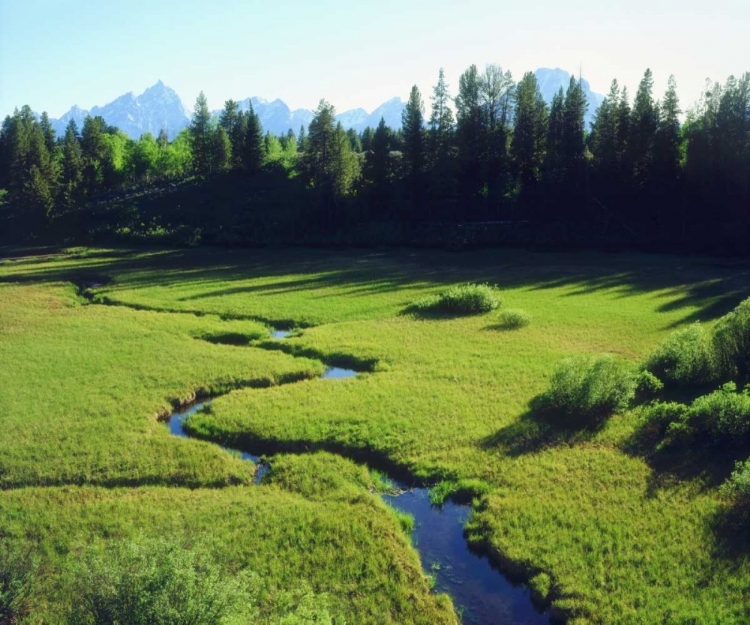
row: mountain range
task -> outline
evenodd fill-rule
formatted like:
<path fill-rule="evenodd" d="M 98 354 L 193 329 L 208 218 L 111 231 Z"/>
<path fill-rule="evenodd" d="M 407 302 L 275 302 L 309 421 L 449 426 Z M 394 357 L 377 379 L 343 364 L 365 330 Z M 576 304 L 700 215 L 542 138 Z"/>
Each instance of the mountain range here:
<path fill-rule="evenodd" d="M 101 107 L 97 106 L 87 111 L 75 105 L 60 118 L 51 122 L 59 137 L 64 131 L 70 119 L 74 119 L 80 130 L 86 115 L 102 116 L 108 124 L 116 126 L 135 140 L 147 131 L 155 135 L 164 128 L 171 139 L 189 124 L 191 115 L 176 92 L 160 80 L 138 97 L 130 92 Z M 240 110 L 248 110 L 251 103 L 265 130 L 277 135 L 308 126 L 314 115 L 310 109 L 291 110 L 286 103 L 279 99 L 269 101 L 259 97 L 251 97 L 238 102 Z M 359 132 L 368 127 L 376 127 L 382 117 L 390 128 L 400 128 L 405 102 L 398 96 L 385 102 L 370 113 L 361 108 L 349 110 L 336 116 L 346 130 L 352 128 Z M 540 68 L 535 73 L 542 93 L 548 104 L 560 87 L 567 88 L 571 75 L 562 69 Z M 587 124 L 593 121 L 596 110 L 605 96 L 591 91 L 589 82 L 581 80 L 589 106 L 586 118 Z"/>

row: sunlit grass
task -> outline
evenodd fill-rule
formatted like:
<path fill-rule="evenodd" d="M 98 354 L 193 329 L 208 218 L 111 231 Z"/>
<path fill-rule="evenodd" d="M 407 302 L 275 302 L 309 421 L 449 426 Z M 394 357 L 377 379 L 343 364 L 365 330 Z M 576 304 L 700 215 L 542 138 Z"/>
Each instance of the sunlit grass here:
<path fill-rule="evenodd" d="M 237 390 L 214 401 L 211 413 L 192 416 L 187 427 L 202 437 L 257 451 L 328 449 L 440 486 L 435 493 L 477 500 L 478 509 L 468 533 L 508 569 L 522 572 L 558 612 L 594 622 L 741 622 L 748 619 L 750 572 L 744 551 L 728 556 L 714 523 L 724 504 L 717 485 L 698 474 L 683 475 L 652 467 L 633 442 L 641 421 L 631 412 L 613 416 L 596 431 L 559 431 L 530 411 L 529 402 L 545 390 L 558 362 L 570 356 L 609 353 L 639 364 L 674 329 L 700 319 L 708 323 L 736 305 L 748 292 L 748 285 L 734 268 L 715 267 L 710 261 L 634 255 L 547 254 L 507 251 L 460 255 L 436 253 L 222 252 L 198 250 L 125 256 L 93 251 L 0 265 L 0 357 L 15 364 L 0 371 L 0 421 L 8 434 L 0 443 L 0 481 L 5 487 L 56 484 L 224 486 L 249 480 L 249 467 L 200 441 L 172 440 L 153 416 L 174 399 L 187 399 L 194 393 L 281 382 L 293 375 L 313 378 L 296 384 Z M 308 532 L 320 515 L 357 516 L 358 506 L 381 506 L 367 491 L 383 489 L 369 472 L 328 455 L 274 458 L 267 492 L 284 493 L 279 501 L 305 500 L 311 512 L 297 515 L 266 505 L 270 524 L 275 516 Z M 498 284 L 505 308 L 524 310 L 534 321 L 519 331 L 500 332 L 501 311 L 463 318 L 419 318 L 403 313 L 411 303 L 468 282 Z M 372 603 L 346 598 L 345 574 L 309 573 L 317 591 L 329 593 L 348 615 L 372 615 Z M 232 487 L 217 491 L 196 490 L 191 497 L 217 498 L 210 519 L 231 541 L 232 497 L 245 489 Z M 348 380 L 316 380 L 326 361 L 347 357 L 373 371 Z M 93 291 L 93 297 L 112 306 L 83 305 L 68 281 L 84 274 L 104 274 L 114 281 Z M 394 537 L 386 553 L 414 564 L 398 522 L 385 507 L 372 508 Z M 172 527 L 167 511 L 175 502 L 168 489 L 135 489 L 149 492 L 154 527 Z M 234 562 L 253 562 L 250 547 L 271 554 L 276 534 L 270 529 L 247 540 Z M 275 349 L 260 339 L 269 324 L 302 329 Z M 380 594 L 396 605 L 413 578 L 404 578 Z M 17 509 L 42 507 L 34 501 L 53 489 L 31 489 Z M 129 514 L 113 504 L 107 523 L 135 524 Z M 312 570 L 321 560 L 299 554 L 289 557 Z M 288 578 L 276 568 L 269 570 L 269 583 L 283 585 Z M 63 521 L 51 521 L 41 535 L 62 531 Z M 49 509 L 61 511 L 69 505 L 53 498 Z M 111 496 L 127 499 L 136 495 L 117 488 Z M 352 549 L 357 541 L 345 535 L 341 543 Z M 419 599 L 439 611 L 428 594 Z M 210 522 L 197 524 L 211 534 Z"/>

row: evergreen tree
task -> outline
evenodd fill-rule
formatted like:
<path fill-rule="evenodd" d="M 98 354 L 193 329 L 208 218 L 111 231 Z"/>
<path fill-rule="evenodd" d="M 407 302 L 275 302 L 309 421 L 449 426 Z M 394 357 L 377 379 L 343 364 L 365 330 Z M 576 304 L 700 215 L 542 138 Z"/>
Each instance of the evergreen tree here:
<path fill-rule="evenodd" d="M 367 126 L 362 133 L 360 140 L 362 145 L 362 148 L 364 152 L 370 151 L 372 148 L 372 143 L 374 136 L 375 131 L 371 127 Z"/>
<path fill-rule="evenodd" d="M 307 148 L 307 135 L 306 130 L 304 125 L 302 125 L 299 132 L 298 139 L 298 150 L 304 152 Z"/>
<path fill-rule="evenodd" d="M 40 125 L 45 141 L 46 148 L 50 154 L 54 153 L 56 145 L 55 132 L 52 126 L 47 112 L 46 111 L 42 113 L 40 120 Z"/>
<path fill-rule="evenodd" d="M 535 197 L 536 189 L 541 177 L 544 160 L 547 129 L 548 125 L 548 110 L 534 74 L 530 72 L 525 74 L 517 88 L 515 103 L 515 123 L 511 146 L 511 152 L 518 178 L 521 195 L 530 200 Z"/>
<path fill-rule="evenodd" d="M 679 221 L 678 216 L 680 201 L 680 194 L 678 183 L 680 177 L 682 144 L 681 126 L 679 117 L 681 113 L 674 76 L 670 76 L 666 93 L 659 109 L 659 118 L 658 125 L 654 139 L 653 158 L 653 173 L 655 186 L 659 189 L 656 195 L 657 207 L 657 219 L 661 223 L 664 212 L 673 224 Z"/>
<path fill-rule="evenodd" d="M 68 123 L 63 141 L 62 172 L 62 187 L 63 203 L 67 208 L 71 208 L 76 204 L 82 193 L 82 186 L 84 166 L 84 159 L 78 135 L 76 122 L 73 118 Z"/>
<path fill-rule="evenodd" d="M 352 152 L 347 135 L 340 124 L 335 125 L 335 108 L 324 100 L 321 100 L 309 127 L 308 147 L 305 156 L 305 162 L 308 179 L 317 194 L 323 213 L 323 226 L 330 231 L 341 219 L 341 202 L 352 190 L 359 173 L 357 156 Z"/>
<path fill-rule="evenodd" d="M 209 110 L 207 100 L 202 90 L 196 100 L 194 112 L 190 128 L 190 132 L 192 143 L 193 165 L 195 171 L 199 174 L 204 175 L 210 173 L 214 159 L 213 157 L 215 146 L 213 138 L 214 132 L 211 121 L 211 114 Z"/>
<path fill-rule="evenodd" d="M 213 133 L 212 167 L 210 168 L 214 171 L 225 171 L 231 168 L 232 162 L 232 148 L 229 136 L 227 132 L 223 126 L 218 126 Z"/>
<path fill-rule="evenodd" d="M 564 172 L 564 191 L 568 215 L 572 218 L 577 220 L 581 218 L 585 203 L 586 163 L 585 124 L 585 116 L 588 104 L 580 81 L 572 77 L 566 94 L 563 109 L 562 150 Z"/>
<path fill-rule="evenodd" d="M 429 150 L 428 161 L 430 192 L 431 199 L 433 203 L 450 201 L 455 195 L 454 147 L 455 131 L 455 121 L 450 105 L 451 98 L 448 86 L 445 81 L 444 71 L 441 67 L 439 74 L 438 83 L 433 89 L 432 102 L 432 111 L 430 116 L 428 142 Z"/>
<path fill-rule="evenodd" d="M 93 117 L 87 116 L 84 121 L 82 132 L 81 144 L 84 160 L 84 183 L 88 194 L 99 192 L 104 187 L 107 170 L 111 170 L 110 153 L 104 136 L 107 126 L 103 118 L 99 116 Z"/>
<path fill-rule="evenodd" d="M 419 90 L 415 84 L 411 90 L 410 95 L 402 115 L 403 151 L 404 176 L 411 210 L 410 215 L 412 219 L 416 218 L 422 206 L 423 198 L 424 176 L 426 160 L 425 155 L 424 106 Z"/>
<path fill-rule="evenodd" d="M 264 157 L 264 139 L 262 133 L 261 124 L 258 116 L 254 111 L 252 104 L 250 104 L 250 108 L 246 116 L 246 126 L 245 139 L 243 153 L 243 163 L 245 170 L 251 175 L 259 172 L 262 168 Z"/>
<path fill-rule="evenodd" d="M 504 72 L 499 65 L 488 65 L 480 78 L 480 104 L 483 110 L 482 121 L 482 142 L 483 167 L 482 176 L 484 188 L 483 194 L 494 213 L 498 209 L 510 186 L 511 180 L 509 153 L 509 140 L 512 133 L 511 122 L 516 86 L 509 71 Z"/>
<path fill-rule="evenodd" d="M 243 167 L 243 155 L 246 132 L 247 117 L 239 111 L 239 105 L 231 99 L 225 102 L 224 108 L 220 114 L 219 121 L 219 126 L 223 128 L 230 140 L 232 157 L 231 166 L 238 169 Z"/>
<path fill-rule="evenodd" d="M 484 190 L 484 184 L 482 173 L 484 169 L 485 127 L 484 112 L 481 102 L 481 80 L 476 66 L 472 65 L 459 77 L 459 90 L 455 101 L 457 117 L 456 137 L 459 190 L 464 206 L 469 206 L 477 201 Z"/>
<path fill-rule="evenodd" d="M 384 118 L 381 118 L 380 122 L 372 137 L 370 148 L 366 154 L 364 170 L 364 178 L 368 201 L 372 215 L 381 216 L 391 208 L 393 192 L 393 163 L 391 157 L 391 147 L 392 135 L 391 131 L 386 125 Z"/>
<path fill-rule="evenodd" d="M 158 134 L 157 139 L 157 143 L 162 150 L 166 149 L 169 144 L 169 138 L 166 129 L 161 128 Z"/>
<path fill-rule="evenodd" d="M 642 195 L 647 189 L 652 177 L 654 140 L 658 124 L 658 113 L 653 100 L 653 79 L 651 70 L 647 69 L 639 86 L 634 102 L 631 114 L 627 155 L 628 159 L 628 172 L 634 191 Z M 648 214 L 648 207 L 644 210 Z M 644 218 L 643 213 L 639 218 Z"/>
<path fill-rule="evenodd" d="M 544 166 L 544 178 L 548 191 L 548 196 L 552 196 L 558 193 L 565 176 L 565 166 L 563 142 L 564 118 L 564 93 L 561 87 L 559 91 L 553 98 L 551 105 L 548 125 Z"/>

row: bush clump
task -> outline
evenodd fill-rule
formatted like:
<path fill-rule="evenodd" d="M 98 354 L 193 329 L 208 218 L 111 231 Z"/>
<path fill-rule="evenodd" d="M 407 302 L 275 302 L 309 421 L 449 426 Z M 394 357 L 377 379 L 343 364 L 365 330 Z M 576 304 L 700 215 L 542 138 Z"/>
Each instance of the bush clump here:
<path fill-rule="evenodd" d="M 453 316 L 483 314 L 497 309 L 502 303 L 499 289 L 487 284 L 464 284 L 466 285 L 455 286 L 437 295 L 430 296 L 417 301 L 411 307 L 412 311 L 421 314 L 436 314 Z"/>
<path fill-rule="evenodd" d="M 733 446 L 742 446 L 750 442 L 750 390 L 739 392 L 735 383 L 728 383 L 712 393 L 699 397 L 689 406 L 676 403 L 657 403 L 646 409 L 645 418 L 647 423 L 659 429 L 665 436 L 664 444 L 671 445 L 697 440 L 713 444 Z"/>
<path fill-rule="evenodd" d="M 641 401 L 645 401 L 650 400 L 657 396 L 664 388 L 664 384 L 654 375 L 650 371 L 642 370 L 636 377 L 636 397 Z"/>
<path fill-rule="evenodd" d="M 729 377 L 739 376 L 746 379 L 750 370 L 750 298 L 744 301 L 731 312 L 720 319 L 714 329 L 713 342 L 717 363 L 723 374 Z"/>
<path fill-rule="evenodd" d="M 530 324 L 531 320 L 531 316 L 523 310 L 515 309 L 509 309 L 500 313 L 499 318 L 499 324 L 502 328 L 509 329 L 516 329 L 524 327 Z"/>
<path fill-rule="evenodd" d="M 722 487 L 724 494 L 729 496 L 738 510 L 745 512 L 750 512 L 750 459 L 744 462 L 736 462 L 735 469 L 727 481 Z"/>
<path fill-rule="evenodd" d="M 635 395 L 636 383 L 635 376 L 630 365 L 608 354 L 591 357 L 577 357 L 565 360 L 557 368 L 551 379 L 549 388 L 541 397 L 542 408 L 551 413 L 562 416 L 568 425 L 590 426 L 599 424 L 603 419 L 618 411 L 626 409 Z"/>
<path fill-rule="evenodd" d="M 697 323 L 687 328 L 672 333 L 651 355 L 646 365 L 647 370 L 666 383 L 675 386 L 682 387 L 701 386 L 716 381 L 718 375 L 712 343 L 709 336 L 701 325 Z"/>
<path fill-rule="evenodd" d="M 212 625 L 238 618 L 252 620 L 256 614 L 254 606 L 257 602 L 257 581 L 246 572 L 231 575 L 224 572 L 203 548 L 187 549 L 177 543 L 164 540 L 116 543 L 103 548 L 97 545 L 90 547 L 72 567 L 73 589 L 73 601 L 68 622 L 82 625 L 99 623 L 200 624 Z"/>

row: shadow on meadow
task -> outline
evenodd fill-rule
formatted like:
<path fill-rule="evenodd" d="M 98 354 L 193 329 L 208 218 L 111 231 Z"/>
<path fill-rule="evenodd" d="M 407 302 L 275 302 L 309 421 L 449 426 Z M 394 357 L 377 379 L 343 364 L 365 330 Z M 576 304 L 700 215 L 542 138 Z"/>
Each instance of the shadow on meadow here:
<path fill-rule="evenodd" d="M 510 457 L 516 457 L 528 454 L 532 454 L 552 447 L 573 445 L 591 440 L 601 429 L 603 422 L 589 427 L 569 427 L 563 424 L 560 418 L 545 406 L 542 396 L 536 396 L 529 404 L 529 409 L 515 421 L 481 440 L 479 445 L 485 449 L 502 450 L 504 454 Z"/>
<path fill-rule="evenodd" d="M 158 250 L 140 249 L 88 250 L 66 254 L 62 250 L 38 249 L 0 249 L 0 282 L 12 283 L 68 281 L 76 283 L 99 282 L 102 276 L 115 278 L 109 292 L 116 295 L 119 276 L 128 276 L 123 282 L 126 289 L 149 288 L 187 282 L 197 286 L 205 285 L 206 291 L 178 300 L 185 302 L 245 293 L 267 295 L 328 288 L 336 288 L 335 296 L 327 292 L 320 297 L 356 297 L 391 292 L 407 286 L 428 288 L 464 282 L 487 283 L 501 288 L 526 288 L 534 290 L 568 288 L 567 297 L 604 290 L 618 289 L 621 297 L 658 291 L 660 297 L 670 298 L 657 309 L 663 312 L 692 309 L 671 325 L 715 318 L 733 308 L 750 294 L 750 271 L 747 264 L 721 264 L 706 258 L 692 259 L 642 254 L 604 255 L 586 252 L 560 254 L 498 249 L 460 254 L 433 250 L 395 250 L 384 252 L 308 249 L 222 249 L 205 248 Z M 260 277 L 270 280 L 262 284 L 230 284 Z"/>

